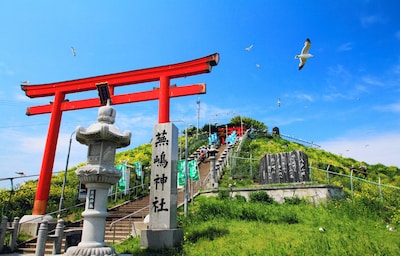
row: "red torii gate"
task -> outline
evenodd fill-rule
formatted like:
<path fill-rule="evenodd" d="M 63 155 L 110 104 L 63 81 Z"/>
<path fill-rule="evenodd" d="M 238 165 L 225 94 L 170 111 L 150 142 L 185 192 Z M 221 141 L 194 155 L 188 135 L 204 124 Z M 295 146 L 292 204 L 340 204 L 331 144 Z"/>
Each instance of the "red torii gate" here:
<path fill-rule="evenodd" d="M 27 108 L 26 115 L 36 115 L 40 114 L 51 113 L 50 121 L 48 131 L 44 152 L 32 214 L 33 215 L 42 215 L 46 213 L 47 204 L 49 195 L 52 172 L 62 114 L 63 111 L 77 110 L 87 108 L 100 107 L 101 105 L 99 98 L 93 98 L 81 100 L 70 101 L 65 99 L 66 94 L 93 90 L 97 90 L 97 84 L 102 83 L 108 83 L 112 105 L 145 101 L 152 100 L 159 100 L 159 106 L 158 123 L 165 123 L 169 122 L 170 106 L 170 98 L 199 94 L 203 94 L 207 91 L 205 83 L 182 86 L 170 86 L 170 79 L 191 76 L 211 72 L 212 66 L 216 66 L 219 61 L 219 54 L 217 53 L 208 56 L 180 63 L 137 70 L 92 77 L 54 83 L 34 85 L 21 85 L 21 89 L 25 92 L 26 96 L 33 98 L 54 96 L 54 101 L 49 104 L 31 107 Z M 120 86 L 150 82 L 160 81 L 160 87 L 147 91 L 116 95 L 114 95 L 114 88 Z"/>

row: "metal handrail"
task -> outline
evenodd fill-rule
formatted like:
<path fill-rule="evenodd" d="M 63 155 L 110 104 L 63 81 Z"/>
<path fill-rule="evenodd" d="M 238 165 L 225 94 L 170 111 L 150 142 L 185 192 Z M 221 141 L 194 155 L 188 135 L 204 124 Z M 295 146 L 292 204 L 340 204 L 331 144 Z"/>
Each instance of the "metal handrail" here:
<path fill-rule="evenodd" d="M 126 195 L 130 194 L 129 195 L 133 194 L 132 191 L 137 189 L 140 188 L 144 189 L 149 187 L 150 186 L 144 183 L 142 184 L 140 184 L 133 187 L 129 188 L 128 193 L 124 195 Z M 114 198 L 114 201 L 116 201 L 116 199 L 119 193 L 119 195 L 124 194 L 124 192 L 123 192 L 114 191 L 108 195 L 108 198 Z M 136 190 L 136 197 L 138 193 L 137 192 Z"/>
<path fill-rule="evenodd" d="M 115 224 L 121 221 L 131 217 L 132 216 L 150 207 L 149 205 L 147 206 L 146 206 L 136 211 L 125 216 L 114 221 L 110 223 L 110 231 L 113 230 L 113 243 L 115 243 Z"/>
<path fill-rule="evenodd" d="M 62 212 L 73 208 L 77 208 L 81 206 L 85 205 L 85 203 L 81 203 L 73 206 L 69 206 L 71 207 L 61 209 L 61 211 L 59 210 L 45 214 L 48 215 L 54 215 L 54 214 Z M 21 224 L 25 223 L 25 222 L 34 220 L 43 219 L 44 215 L 41 215 L 35 218 L 31 219 L 21 222 L 19 223 Z"/>

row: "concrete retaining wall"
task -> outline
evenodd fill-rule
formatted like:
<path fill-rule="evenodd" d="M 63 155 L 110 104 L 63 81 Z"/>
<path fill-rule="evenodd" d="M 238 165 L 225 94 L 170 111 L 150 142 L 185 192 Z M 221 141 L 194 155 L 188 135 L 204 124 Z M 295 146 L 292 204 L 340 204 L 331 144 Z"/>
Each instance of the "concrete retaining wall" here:
<path fill-rule="evenodd" d="M 252 188 L 231 188 L 231 197 L 238 195 L 244 196 L 248 201 L 251 193 L 261 191 L 266 191 L 273 199 L 279 203 L 283 203 L 285 198 L 291 198 L 296 197 L 309 200 L 312 204 L 318 204 L 321 202 L 333 199 L 339 199 L 344 197 L 344 193 L 342 187 L 340 187 L 329 185 L 317 185 L 298 184 L 294 185 L 283 186 L 269 187 L 264 187 L 260 186 Z M 213 190 L 203 191 L 199 193 L 207 196 L 217 196 L 219 190 L 215 189 Z"/>

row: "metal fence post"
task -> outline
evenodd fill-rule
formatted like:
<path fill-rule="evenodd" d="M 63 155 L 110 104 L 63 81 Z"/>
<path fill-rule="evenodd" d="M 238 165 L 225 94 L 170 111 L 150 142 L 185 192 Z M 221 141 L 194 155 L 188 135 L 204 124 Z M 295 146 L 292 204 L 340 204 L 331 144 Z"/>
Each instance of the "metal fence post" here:
<path fill-rule="evenodd" d="M 382 191 L 381 180 L 380 176 L 378 176 L 379 186 L 379 194 L 381 201 L 382 204 L 383 202 L 383 196 Z"/>
<path fill-rule="evenodd" d="M 327 178 L 327 182 L 329 186 L 330 184 L 330 178 L 329 174 L 330 164 L 329 164 L 326 171 Z"/>
<path fill-rule="evenodd" d="M 350 175 L 350 181 L 351 191 L 352 199 L 354 202 L 354 197 L 353 182 L 353 168 L 351 168 Z"/>
<path fill-rule="evenodd" d="M 252 155 L 250 152 L 250 173 L 251 177 L 253 177 L 252 164 Z"/>

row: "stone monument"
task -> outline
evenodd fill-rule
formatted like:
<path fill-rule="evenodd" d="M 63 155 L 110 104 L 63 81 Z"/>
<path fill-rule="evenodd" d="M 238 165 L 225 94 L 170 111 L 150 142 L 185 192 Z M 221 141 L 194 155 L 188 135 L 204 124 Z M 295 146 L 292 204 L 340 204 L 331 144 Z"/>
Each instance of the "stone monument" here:
<path fill-rule="evenodd" d="M 109 188 L 119 180 L 121 174 L 114 166 L 116 148 L 127 147 L 130 143 L 131 133 L 128 131 L 121 133 L 117 127 L 113 125 L 115 121 L 116 111 L 110 106 L 108 101 L 108 104 L 99 108 L 98 113 L 98 122 L 92 125 L 87 129 L 80 126 L 76 128 L 76 139 L 82 144 L 88 145 L 87 164 L 77 169 L 76 172 L 81 183 L 86 185 L 87 191 L 85 210 L 82 214 L 84 220 L 83 224 L 82 239 L 79 245 L 67 248 L 65 255 L 76 255 L 89 256 L 94 255 L 98 256 L 109 255 L 115 255 L 114 248 L 106 246 L 104 242 L 104 238 L 107 213 L 107 199 Z"/>
<path fill-rule="evenodd" d="M 177 173 L 178 151 L 178 129 L 174 124 L 170 123 L 155 124 L 152 141 L 152 163 L 150 185 L 150 219 L 149 228 L 141 231 L 141 240 L 140 244 L 142 248 L 170 248 L 177 247 L 183 240 L 183 230 L 177 228 L 177 206 L 178 202 L 177 195 Z"/>
<path fill-rule="evenodd" d="M 260 163 L 260 184 L 292 183 L 309 181 L 308 157 L 303 151 L 295 150 L 297 151 L 278 153 L 280 154 L 268 154 L 261 158 Z"/>

